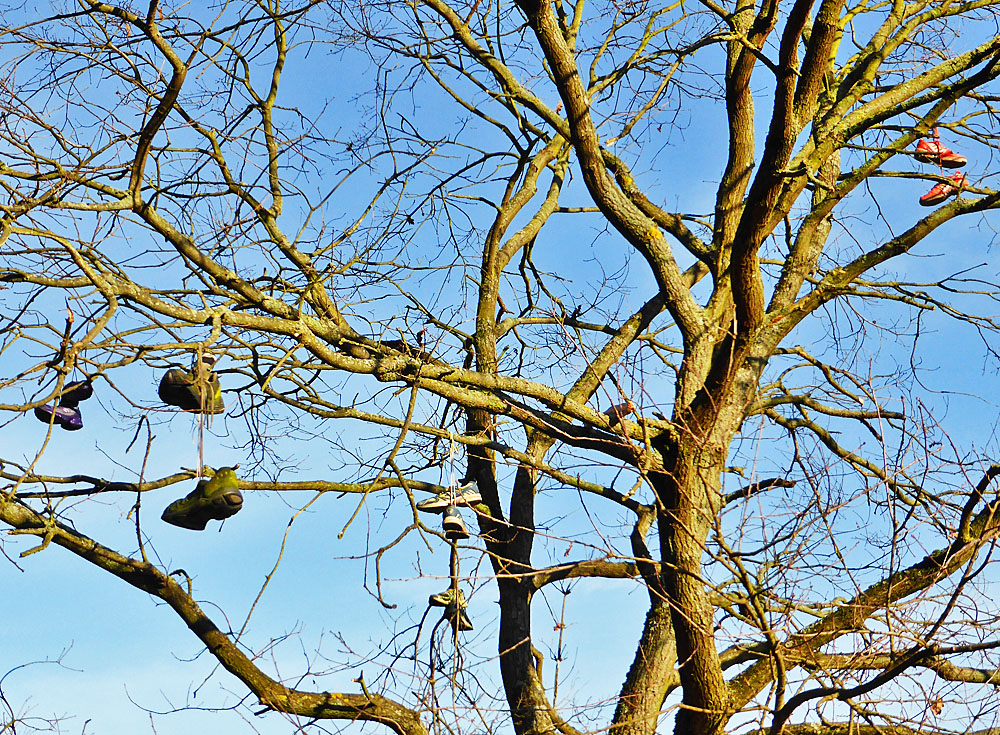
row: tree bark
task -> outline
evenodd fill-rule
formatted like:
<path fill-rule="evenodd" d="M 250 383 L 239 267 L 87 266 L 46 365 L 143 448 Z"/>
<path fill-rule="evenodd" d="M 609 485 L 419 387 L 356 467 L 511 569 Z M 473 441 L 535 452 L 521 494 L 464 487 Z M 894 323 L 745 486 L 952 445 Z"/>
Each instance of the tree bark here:
<path fill-rule="evenodd" d="M 675 669 L 677 654 L 669 604 L 662 598 L 655 595 L 646 616 L 640 643 L 622 689 L 614 716 L 611 731 L 612 735 L 653 735 L 656 731 L 662 704 L 669 689 L 680 681 Z"/>

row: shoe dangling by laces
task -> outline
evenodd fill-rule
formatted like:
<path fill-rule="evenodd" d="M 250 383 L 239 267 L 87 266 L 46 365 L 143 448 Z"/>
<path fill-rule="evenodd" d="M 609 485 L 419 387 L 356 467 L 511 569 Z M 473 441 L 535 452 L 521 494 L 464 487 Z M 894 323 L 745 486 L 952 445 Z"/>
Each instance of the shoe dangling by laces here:
<path fill-rule="evenodd" d="M 214 371 L 215 355 L 197 354 L 192 358 L 191 368 L 187 370 L 175 366 L 166 372 L 160 382 L 158 389 L 158 395 L 165 404 L 177 407 L 184 411 L 203 414 L 215 414 L 224 413 L 225 405 L 222 395 L 221 385 L 218 376 Z"/>
<path fill-rule="evenodd" d="M 458 492 L 454 469 L 455 451 L 454 438 L 449 430 L 449 467 L 448 502 L 442 512 L 442 525 L 446 539 L 452 542 L 468 539 L 470 535 L 458 508 Z"/>
<path fill-rule="evenodd" d="M 474 626 L 467 612 L 467 605 L 465 596 L 459 585 L 460 571 L 460 559 L 457 546 L 453 544 L 450 551 L 449 566 L 449 587 L 445 592 L 433 595 L 429 599 L 429 605 L 444 607 L 442 619 L 447 621 L 451 626 L 456 646 L 458 645 L 458 633 L 474 630 Z"/>
<path fill-rule="evenodd" d="M 941 142 L 937 125 L 933 129 L 933 137 L 929 140 L 921 139 L 917 144 L 915 156 L 918 161 L 930 164 L 937 164 L 943 176 L 943 168 L 959 168 L 967 164 L 967 158 L 949 149 Z"/>
<path fill-rule="evenodd" d="M 169 504 L 162 514 L 161 519 L 169 524 L 190 530 L 203 531 L 210 520 L 218 520 L 223 522 L 240 511 L 243 504 L 243 496 L 239 489 L 239 480 L 234 471 L 239 468 L 238 464 L 231 467 L 221 467 L 216 470 L 211 478 L 200 477 L 195 488 L 184 497 Z"/>
<path fill-rule="evenodd" d="M 198 394 L 198 409 L 196 413 L 197 449 L 197 466 L 199 479 L 204 476 L 204 436 L 206 424 L 210 425 L 215 399 L 214 393 L 210 395 L 209 391 L 214 390 L 213 379 L 217 381 L 213 371 L 218 358 L 210 352 L 206 351 L 204 345 L 199 344 L 195 353 L 192 357 L 191 371 Z"/>

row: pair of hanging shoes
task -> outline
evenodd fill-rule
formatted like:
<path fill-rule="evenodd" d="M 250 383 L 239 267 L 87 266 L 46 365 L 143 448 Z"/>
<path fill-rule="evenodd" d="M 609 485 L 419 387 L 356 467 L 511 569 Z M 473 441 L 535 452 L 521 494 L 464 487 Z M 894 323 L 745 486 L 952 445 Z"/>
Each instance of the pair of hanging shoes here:
<path fill-rule="evenodd" d="M 223 413 L 225 409 L 219 378 L 212 369 L 215 363 L 215 357 L 211 355 L 195 355 L 191 371 L 186 371 L 179 368 L 171 368 L 161 379 L 158 390 L 158 395 L 163 402 L 189 412 L 209 414 Z"/>
<path fill-rule="evenodd" d="M 88 380 L 71 383 L 66 386 L 63 394 L 55 406 L 46 405 L 35 408 L 34 413 L 37 419 L 46 424 L 54 424 L 67 431 L 75 431 L 83 428 L 82 415 L 78 407 L 79 403 L 93 396 L 93 384 Z"/>
<path fill-rule="evenodd" d="M 461 590 L 450 588 L 447 591 L 429 596 L 429 605 L 433 606 L 444 607 L 443 619 L 447 619 L 454 632 L 474 630 L 474 627 L 467 613 L 467 605 L 464 594 Z"/>
<path fill-rule="evenodd" d="M 421 511 L 431 513 L 439 513 L 443 515 L 442 523 L 446 538 L 451 541 L 469 539 L 469 533 L 459 510 L 458 505 L 470 506 L 478 504 L 483 501 L 476 482 L 473 481 L 457 488 L 449 488 L 437 494 L 432 498 L 426 499 L 417 503 L 416 508 Z"/>
<path fill-rule="evenodd" d="M 915 156 L 919 161 L 948 168 L 959 168 L 967 164 L 967 158 L 952 151 L 936 140 L 920 140 L 917 146 Z M 919 203 L 923 206 L 936 206 L 959 192 L 966 182 L 965 173 L 959 172 L 949 177 L 946 181 L 937 183 L 929 192 L 919 198 Z"/>
<path fill-rule="evenodd" d="M 224 520 L 238 513 L 242 507 L 243 499 L 235 472 L 236 467 L 223 467 L 218 469 L 212 478 L 200 480 L 194 490 L 183 498 L 175 501 L 166 508 L 161 517 L 164 521 L 173 525 L 192 530 L 204 530 L 209 520 Z"/>

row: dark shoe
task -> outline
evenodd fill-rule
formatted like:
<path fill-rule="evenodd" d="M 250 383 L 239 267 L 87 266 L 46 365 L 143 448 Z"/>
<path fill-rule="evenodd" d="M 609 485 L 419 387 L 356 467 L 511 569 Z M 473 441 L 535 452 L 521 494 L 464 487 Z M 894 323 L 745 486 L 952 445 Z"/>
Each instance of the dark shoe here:
<path fill-rule="evenodd" d="M 457 598 L 449 603 L 446 607 L 443 616 L 451 625 L 453 632 L 468 631 L 475 629 L 467 613 L 467 607 L 464 595 L 461 590 L 458 590 Z"/>
<path fill-rule="evenodd" d="M 612 427 L 626 419 L 632 417 L 636 412 L 636 407 L 630 400 L 620 404 L 614 405 L 603 413 L 609 418 L 609 426 Z"/>
<path fill-rule="evenodd" d="M 443 512 L 443 529 L 448 540 L 463 540 L 469 538 L 469 533 L 456 505 L 448 505 Z"/>
<path fill-rule="evenodd" d="M 466 611 L 467 606 L 464 594 L 461 590 L 449 589 L 443 593 L 432 595 L 429 599 L 429 605 L 435 606 L 446 607 L 442 619 L 447 619 L 455 632 L 473 630 L 474 627 Z"/>
<path fill-rule="evenodd" d="M 42 422 L 46 424 L 55 424 L 68 431 L 75 431 L 83 428 L 82 415 L 78 408 L 60 405 L 55 407 L 48 405 L 34 408 L 34 415 Z"/>
<path fill-rule="evenodd" d="M 945 167 L 952 168 L 959 168 L 967 164 L 967 158 L 950 150 L 938 141 L 934 141 L 920 140 L 916 148 L 915 156 L 920 162 L 935 164 Z"/>
<path fill-rule="evenodd" d="M 445 611 L 445 616 L 451 625 L 454 632 L 459 632 L 472 631 L 474 627 L 464 607 L 460 608 L 450 608 Z"/>
<path fill-rule="evenodd" d="M 178 368 L 172 368 L 164 375 L 159 384 L 158 395 L 163 402 L 190 412 L 213 414 L 223 413 L 225 408 L 218 376 L 214 373 L 209 373 L 205 379 L 199 380 L 194 374 Z"/>
<path fill-rule="evenodd" d="M 435 497 L 418 502 L 415 507 L 421 511 L 432 513 L 442 513 L 450 505 L 465 505 L 469 506 L 481 503 L 482 499 L 477 482 L 473 481 L 463 486 L 459 487 L 452 498 L 452 491 L 448 489 L 438 493 Z"/>
<path fill-rule="evenodd" d="M 934 206 L 943 202 L 948 198 L 957 194 L 962 186 L 964 186 L 966 178 L 964 173 L 958 173 L 948 178 L 948 182 L 939 182 L 926 194 L 920 197 L 919 203 L 923 206 Z"/>
<path fill-rule="evenodd" d="M 77 407 L 81 401 L 88 399 L 93 395 L 93 386 L 89 380 L 85 380 L 64 385 L 64 391 L 55 407 L 47 405 L 34 409 L 34 415 L 45 424 L 53 423 L 68 431 L 75 431 L 83 428 L 82 414 Z"/>
<path fill-rule="evenodd" d="M 71 408 L 76 408 L 81 402 L 90 398 L 93 394 L 93 384 L 88 380 L 75 382 L 65 386 L 64 392 L 59 401 L 58 405 Z"/>
<path fill-rule="evenodd" d="M 242 507 L 243 499 L 238 487 L 238 480 L 235 474 L 235 467 L 224 467 L 217 470 L 213 478 L 200 480 L 195 489 L 184 498 L 173 502 L 164 511 L 161 517 L 164 521 L 173 525 L 192 530 L 204 530 L 209 520 L 224 520 L 236 514 Z"/>

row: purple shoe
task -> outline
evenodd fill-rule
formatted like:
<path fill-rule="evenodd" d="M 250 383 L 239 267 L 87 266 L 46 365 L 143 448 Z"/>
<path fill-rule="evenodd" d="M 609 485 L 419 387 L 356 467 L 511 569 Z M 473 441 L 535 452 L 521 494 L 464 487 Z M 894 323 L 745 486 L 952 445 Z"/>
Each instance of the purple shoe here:
<path fill-rule="evenodd" d="M 56 407 L 47 405 L 34 409 L 35 416 L 45 424 L 53 423 L 68 431 L 75 431 L 83 428 L 82 414 L 77 408 L 80 402 L 89 399 L 93 394 L 93 386 L 90 380 L 84 380 L 65 385 L 63 394 L 60 398 Z"/>
<path fill-rule="evenodd" d="M 54 407 L 46 405 L 34 409 L 34 415 L 42 422 L 46 424 L 53 423 L 68 431 L 75 431 L 83 428 L 82 416 L 78 408 L 66 406 L 58 406 Z"/>
<path fill-rule="evenodd" d="M 59 401 L 59 406 L 72 408 L 76 408 L 80 402 L 89 399 L 93 394 L 93 384 L 88 380 L 71 383 L 65 386 L 63 394 Z"/>

